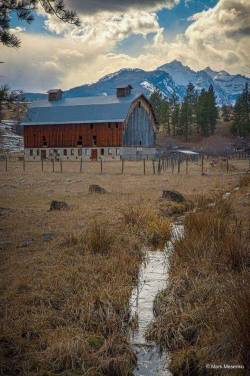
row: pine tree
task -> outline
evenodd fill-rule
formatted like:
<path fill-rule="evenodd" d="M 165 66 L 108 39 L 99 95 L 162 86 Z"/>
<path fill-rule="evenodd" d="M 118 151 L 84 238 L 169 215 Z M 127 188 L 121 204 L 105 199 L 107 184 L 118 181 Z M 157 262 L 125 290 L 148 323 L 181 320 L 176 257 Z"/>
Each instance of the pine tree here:
<path fill-rule="evenodd" d="M 209 134 L 214 134 L 218 117 L 218 109 L 216 105 L 216 97 L 214 91 L 213 85 L 210 85 L 210 86 L 207 93 L 207 105 L 209 110 L 208 114 L 209 130 Z"/>
<path fill-rule="evenodd" d="M 70 10 L 66 9 L 63 0 L 2 0 L 0 3 L 0 43 L 1 43 L 8 47 L 20 47 L 20 41 L 18 37 L 11 32 L 11 23 L 14 19 L 13 15 L 16 15 L 18 19 L 22 20 L 30 24 L 34 19 L 34 14 L 38 9 L 39 5 L 44 9 L 46 13 L 54 15 L 59 19 L 64 22 L 78 26 L 80 25 L 80 21 L 75 12 Z"/>
<path fill-rule="evenodd" d="M 230 107 L 226 105 L 223 105 L 222 108 L 221 107 L 223 121 L 227 122 L 230 121 Z"/>
<path fill-rule="evenodd" d="M 246 82 L 246 85 L 242 93 L 237 100 L 235 104 L 234 111 L 234 120 L 233 127 L 232 131 L 238 135 L 243 137 L 249 135 L 250 133 L 250 93 L 248 88 L 248 84 Z"/>
<path fill-rule="evenodd" d="M 209 103 L 208 96 L 208 92 L 203 89 L 198 97 L 196 109 L 197 122 L 197 126 L 199 131 L 202 135 L 206 137 L 209 136 L 209 108 L 208 101 Z"/>
<path fill-rule="evenodd" d="M 178 129 L 179 125 L 180 117 L 180 107 L 179 103 L 175 103 L 172 108 L 171 116 L 172 132 L 173 136 L 176 136 L 177 134 Z"/>

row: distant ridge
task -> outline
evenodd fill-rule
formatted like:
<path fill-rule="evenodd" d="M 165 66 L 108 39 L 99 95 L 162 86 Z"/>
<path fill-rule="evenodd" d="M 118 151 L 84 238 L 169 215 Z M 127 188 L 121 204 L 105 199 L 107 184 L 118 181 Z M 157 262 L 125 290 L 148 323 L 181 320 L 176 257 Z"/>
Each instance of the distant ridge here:
<path fill-rule="evenodd" d="M 218 105 L 227 104 L 233 104 L 243 89 L 247 81 L 250 86 L 250 78 L 243 76 L 239 74 L 235 75 L 231 75 L 225 71 L 214 71 L 209 67 L 196 72 L 187 66 L 184 66 L 178 59 L 171 62 L 163 65 L 152 71 L 147 71 L 137 68 L 133 69 L 129 68 L 125 68 L 113 73 L 106 75 L 96 82 L 91 84 L 86 84 L 64 91 L 64 97 L 72 97 L 104 95 L 113 95 L 117 86 L 124 85 L 130 83 L 133 87 L 135 92 L 140 91 L 149 96 L 154 90 L 158 89 L 164 97 L 169 98 L 175 93 L 180 102 L 185 94 L 187 83 L 192 82 L 198 91 L 208 88 L 212 83 L 216 94 Z M 40 93 L 24 93 L 26 100 L 31 101 L 46 98 L 46 94 Z"/>

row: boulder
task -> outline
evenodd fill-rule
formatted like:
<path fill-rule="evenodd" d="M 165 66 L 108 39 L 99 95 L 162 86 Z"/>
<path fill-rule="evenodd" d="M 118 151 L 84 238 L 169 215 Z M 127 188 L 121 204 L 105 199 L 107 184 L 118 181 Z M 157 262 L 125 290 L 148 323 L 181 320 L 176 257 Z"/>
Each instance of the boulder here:
<path fill-rule="evenodd" d="M 65 202 L 63 201 L 59 201 L 53 200 L 50 205 L 50 211 L 59 210 L 65 210 L 69 209 L 69 205 Z"/>
<path fill-rule="evenodd" d="M 162 194 L 162 198 L 179 203 L 182 203 L 186 201 L 183 195 L 180 193 L 176 191 L 174 191 L 164 190 Z"/>
<path fill-rule="evenodd" d="M 106 190 L 100 186 L 98 185 L 93 185 L 95 184 L 89 186 L 89 193 L 97 193 L 102 194 L 106 193 Z"/>

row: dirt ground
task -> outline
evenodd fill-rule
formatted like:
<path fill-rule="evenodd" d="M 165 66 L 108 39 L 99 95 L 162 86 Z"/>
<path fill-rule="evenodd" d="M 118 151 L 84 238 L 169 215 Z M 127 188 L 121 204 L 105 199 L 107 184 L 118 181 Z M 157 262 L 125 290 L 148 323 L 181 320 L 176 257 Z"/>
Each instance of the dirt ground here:
<path fill-rule="evenodd" d="M 136 248 L 129 255 L 131 238 L 124 233 L 126 247 L 121 246 L 119 242 L 115 251 L 103 259 L 102 256 L 75 253 L 74 242 L 81 243 L 81 233 L 88 228 L 89 223 L 95 219 L 111 224 L 109 229 L 116 228 L 122 217 L 122 209 L 141 204 L 157 209 L 161 206 L 162 190 L 175 190 L 180 192 L 189 200 L 195 200 L 196 196 L 201 194 L 214 195 L 233 190 L 239 183 L 241 176 L 248 168 L 248 160 L 230 161 L 229 174 L 223 161 L 218 161 L 212 168 L 210 160 L 204 162 L 204 175 L 201 175 L 201 162 L 190 162 L 186 173 L 186 165 L 182 165 L 180 173 L 169 169 L 159 174 L 153 174 L 152 161 L 147 161 L 145 177 L 143 162 L 125 162 L 123 175 L 120 161 L 103 163 L 103 174 L 100 170 L 100 162 L 85 162 L 81 174 L 79 162 L 63 163 L 63 172 L 60 172 L 60 164 L 56 162 L 54 170 L 51 162 L 44 163 L 44 171 L 41 170 L 41 163 L 26 163 L 10 160 L 6 168 L 5 161 L 0 161 L 0 204 L 1 294 L 3 298 L 1 305 L 1 318 L 3 322 L 4 336 L 1 341 L 6 351 L 0 358 L 1 368 L 7 375 L 11 375 L 16 369 L 21 367 L 23 374 L 43 375 L 47 372 L 70 369 L 84 362 L 87 368 L 95 366 L 109 371 L 113 364 L 109 354 L 118 354 L 120 369 L 125 370 L 124 361 L 130 366 L 131 358 L 128 354 L 125 336 L 117 340 L 121 333 L 121 323 L 117 318 L 128 301 L 141 260 Z M 86 317 L 75 320 L 75 315 L 79 316 L 79 307 L 90 310 L 98 304 L 108 305 L 107 312 L 116 305 L 119 300 L 114 316 L 118 322 L 116 331 L 105 333 L 110 324 L 109 318 L 98 318 L 98 325 L 93 320 L 93 314 L 88 318 L 90 329 L 86 329 Z M 49 211 L 51 200 L 63 200 L 71 207 L 68 211 Z M 88 193 L 90 184 L 98 184 L 106 189 L 107 193 L 103 194 Z M 249 212 L 249 198 L 242 203 L 242 211 Z M 79 346 L 79 334 L 81 341 L 81 353 L 75 351 L 75 346 Z M 62 246 L 66 238 L 67 247 Z M 128 371 L 117 374 L 128 375 Z M 13 367 L 13 354 L 16 363 Z M 99 342 L 102 351 L 100 356 Z M 88 364 L 91 355 L 92 362 Z"/>
<path fill-rule="evenodd" d="M 47 242 L 42 241 L 44 232 L 54 232 L 53 238 L 68 231 L 76 230 L 88 222 L 90 218 L 104 217 L 116 222 L 121 207 L 132 202 L 144 201 L 149 205 L 157 206 L 162 190 L 177 190 L 184 194 L 185 198 L 192 199 L 195 195 L 221 192 L 229 190 L 239 182 L 240 173 L 248 169 L 248 160 L 230 161 L 230 174 L 225 173 L 225 166 L 218 163 L 217 167 L 211 167 L 209 161 L 205 161 L 204 171 L 207 175 L 201 176 L 201 162 L 189 163 L 189 170 L 187 175 L 185 164 L 181 168 L 179 176 L 175 168 L 174 175 L 170 169 L 159 174 L 153 175 L 151 160 L 146 162 L 146 176 L 143 175 L 143 162 L 126 162 L 124 168 L 124 175 L 121 174 L 121 162 L 108 162 L 103 164 L 103 174 L 100 173 L 100 162 L 84 163 L 82 174 L 80 171 L 78 162 L 63 164 L 63 173 L 60 173 L 59 163 L 55 165 L 55 173 L 52 172 L 52 166 L 50 162 L 44 163 L 44 172 L 42 172 L 40 163 L 26 163 L 24 172 L 22 162 L 9 162 L 6 173 L 4 160 L 0 162 L 1 178 L 0 176 L 1 240 L 7 248 L 19 247 L 23 241 L 32 240 L 26 248 L 31 249 L 47 246 Z M 63 212 L 48 212 L 51 200 L 64 200 L 71 206 L 71 210 Z M 103 195 L 89 194 L 88 189 L 90 184 L 98 184 L 105 188 L 108 193 Z"/>

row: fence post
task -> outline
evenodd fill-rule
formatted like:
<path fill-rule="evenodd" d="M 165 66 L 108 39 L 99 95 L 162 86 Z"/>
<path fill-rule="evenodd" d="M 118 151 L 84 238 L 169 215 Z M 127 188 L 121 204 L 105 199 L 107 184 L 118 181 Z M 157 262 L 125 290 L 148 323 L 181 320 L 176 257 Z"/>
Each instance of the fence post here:
<path fill-rule="evenodd" d="M 227 173 L 229 173 L 229 161 L 227 156 Z"/>
<path fill-rule="evenodd" d="M 124 159 L 122 159 L 122 174 L 124 174 Z"/>
<path fill-rule="evenodd" d="M 153 172 L 154 176 L 155 174 L 155 162 L 156 161 L 152 160 Z"/>
<path fill-rule="evenodd" d="M 204 173 L 204 156 L 202 153 L 202 176 Z"/>
<path fill-rule="evenodd" d="M 25 157 L 23 157 L 23 171 L 25 171 L 25 166 L 26 168 L 25 163 Z"/>
<path fill-rule="evenodd" d="M 5 165 L 5 170 L 7 173 L 8 169 L 8 161 L 7 156 L 6 154 Z"/>
<path fill-rule="evenodd" d="M 103 172 L 103 160 L 102 159 L 100 160 L 101 164 L 101 175 Z"/>
<path fill-rule="evenodd" d="M 60 160 L 60 171 L 62 174 L 63 170 L 63 163 L 61 158 Z"/>
<path fill-rule="evenodd" d="M 52 160 L 52 171 L 54 174 L 54 166 L 55 168 L 54 163 L 54 157 Z"/>
<path fill-rule="evenodd" d="M 82 156 L 81 155 L 80 164 L 80 174 L 82 172 L 83 162 Z"/>
<path fill-rule="evenodd" d="M 174 174 L 174 169 L 175 167 L 173 158 L 172 157 L 171 162 L 172 174 Z"/>
<path fill-rule="evenodd" d="M 186 174 L 188 174 L 188 156 L 186 159 Z"/>
<path fill-rule="evenodd" d="M 158 176 L 161 172 L 160 169 L 161 167 L 160 162 L 160 158 L 158 161 Z"/>
<path fill-rule="evenodd" d="M 146 161 L 147 160 L 143 159 L 143 165 L 144 173 L 144 177 L 146 174 Z"/>
<path fill-rule="evenodd" d="M 181 165 L 180 156 L 178 159 L 178 174 L 180 174 L 180 163 Z"/>

